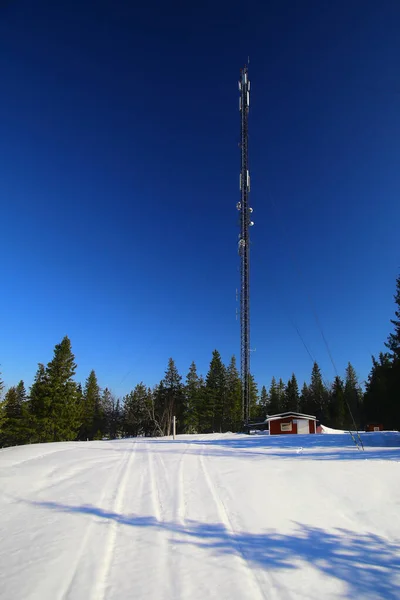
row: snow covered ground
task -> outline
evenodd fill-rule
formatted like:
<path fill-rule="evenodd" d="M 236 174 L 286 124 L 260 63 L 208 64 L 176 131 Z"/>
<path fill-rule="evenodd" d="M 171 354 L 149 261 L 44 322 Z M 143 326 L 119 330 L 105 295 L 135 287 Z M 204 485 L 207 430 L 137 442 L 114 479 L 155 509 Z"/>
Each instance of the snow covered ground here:
<path fill-rule="evenodd" d="M 359 452 L 348 434 L 299 436 L 237 435 L 179 436 L 175 442 L 167 438 L 43 444 L 0 450 L 0 600 L 74 600 L 157 599 L 220 600 L 377 598 L 400 599 L 400 433 L 372 433 L 363 435 L 366 453 Z"/>

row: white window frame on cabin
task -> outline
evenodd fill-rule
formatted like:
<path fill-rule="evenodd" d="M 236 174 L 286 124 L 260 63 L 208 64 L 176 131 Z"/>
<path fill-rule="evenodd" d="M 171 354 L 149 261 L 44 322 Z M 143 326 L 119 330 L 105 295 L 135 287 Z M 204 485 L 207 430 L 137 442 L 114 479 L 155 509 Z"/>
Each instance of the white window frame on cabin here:
<path fill-rule="evenodd" d="M 280 431 L 283 432 L 293 431 L 293 426 L 292 422 L 288 422 L 290 423 L 280 423 Z"/>

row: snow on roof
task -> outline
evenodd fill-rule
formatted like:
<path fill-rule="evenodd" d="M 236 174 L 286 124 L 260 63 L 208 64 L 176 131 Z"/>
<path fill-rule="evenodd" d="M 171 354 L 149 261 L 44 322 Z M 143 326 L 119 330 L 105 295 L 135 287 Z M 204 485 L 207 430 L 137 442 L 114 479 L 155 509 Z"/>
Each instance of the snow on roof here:
<path fill-rule="evenodd" d="M 302 419 L 307 419 L 316 420 L 316 417 L 314 416 L 304 414 L 295 412 L 283 412 L 285 413 L 274 414 L 276 415 L 267 416 L 267 417 L 266 421 L 270 421 L 277 420 L 284 418 L 291 417 Z"/>

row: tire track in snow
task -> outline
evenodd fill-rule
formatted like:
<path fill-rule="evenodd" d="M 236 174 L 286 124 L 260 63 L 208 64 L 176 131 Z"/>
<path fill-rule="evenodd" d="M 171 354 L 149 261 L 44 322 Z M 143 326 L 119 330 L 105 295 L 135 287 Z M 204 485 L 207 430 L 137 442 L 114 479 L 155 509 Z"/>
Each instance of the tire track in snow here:
<path fill-rule="evenodd" d="M 115 519 L 111 519 L 108 523 L 108 533 L 105 544 L 105 551 L 96 581 L 96 583 L 90 595 L 90 600 L 102 600 L 106 597 L 107 581 L 115 548 L 118 523 Z M 116 514 L 120 514 L 123 507 L 123 503 L 130 471 L 135 456 L 136 444 L 136 440 L 131 447 L 127 459 L 123 462 L 123 466 L 117 480 L 112 505 L 112 512 Z"/>
<path fill-rule="evenodd" d="M 253 600 L 259 599 L 262 600 L 266 600 L 267 596 L 263 589 L 263 583 L 259 579 L 256 572 L 251 567 L 244 551 L 235 533 L 235 531 L 226 508 L 221 498 L 218 493 L 217 489 L 211 478 L 205 463 L 203 455 L 204 450 L 202 449 L 199 454 L 199 462 L 208 488 L 216 506 L 219 517 L 226 530 L 236 554 L 241 563 L 242 567 L 247 573 L 249 576 L 247 581 L 252 582 L 252 590 L 249 597 Z"/>

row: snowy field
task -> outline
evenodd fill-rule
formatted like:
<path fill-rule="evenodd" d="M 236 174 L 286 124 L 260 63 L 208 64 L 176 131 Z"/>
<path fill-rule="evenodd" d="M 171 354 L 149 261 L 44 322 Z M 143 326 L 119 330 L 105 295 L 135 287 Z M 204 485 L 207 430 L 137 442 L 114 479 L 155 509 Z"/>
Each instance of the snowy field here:
<path fill-rule="evenodd" d="M 0 450 L 0 600 L 72 600 L 183 599 L 187 600 L 332 599 L 400 599 L 400 433 L 363 434 L 366 452 L 359 452 L 348 434 L 299 436 L 237 435 L 178 436 L 176 442 L 166 438 L 44 444 Z"/>

